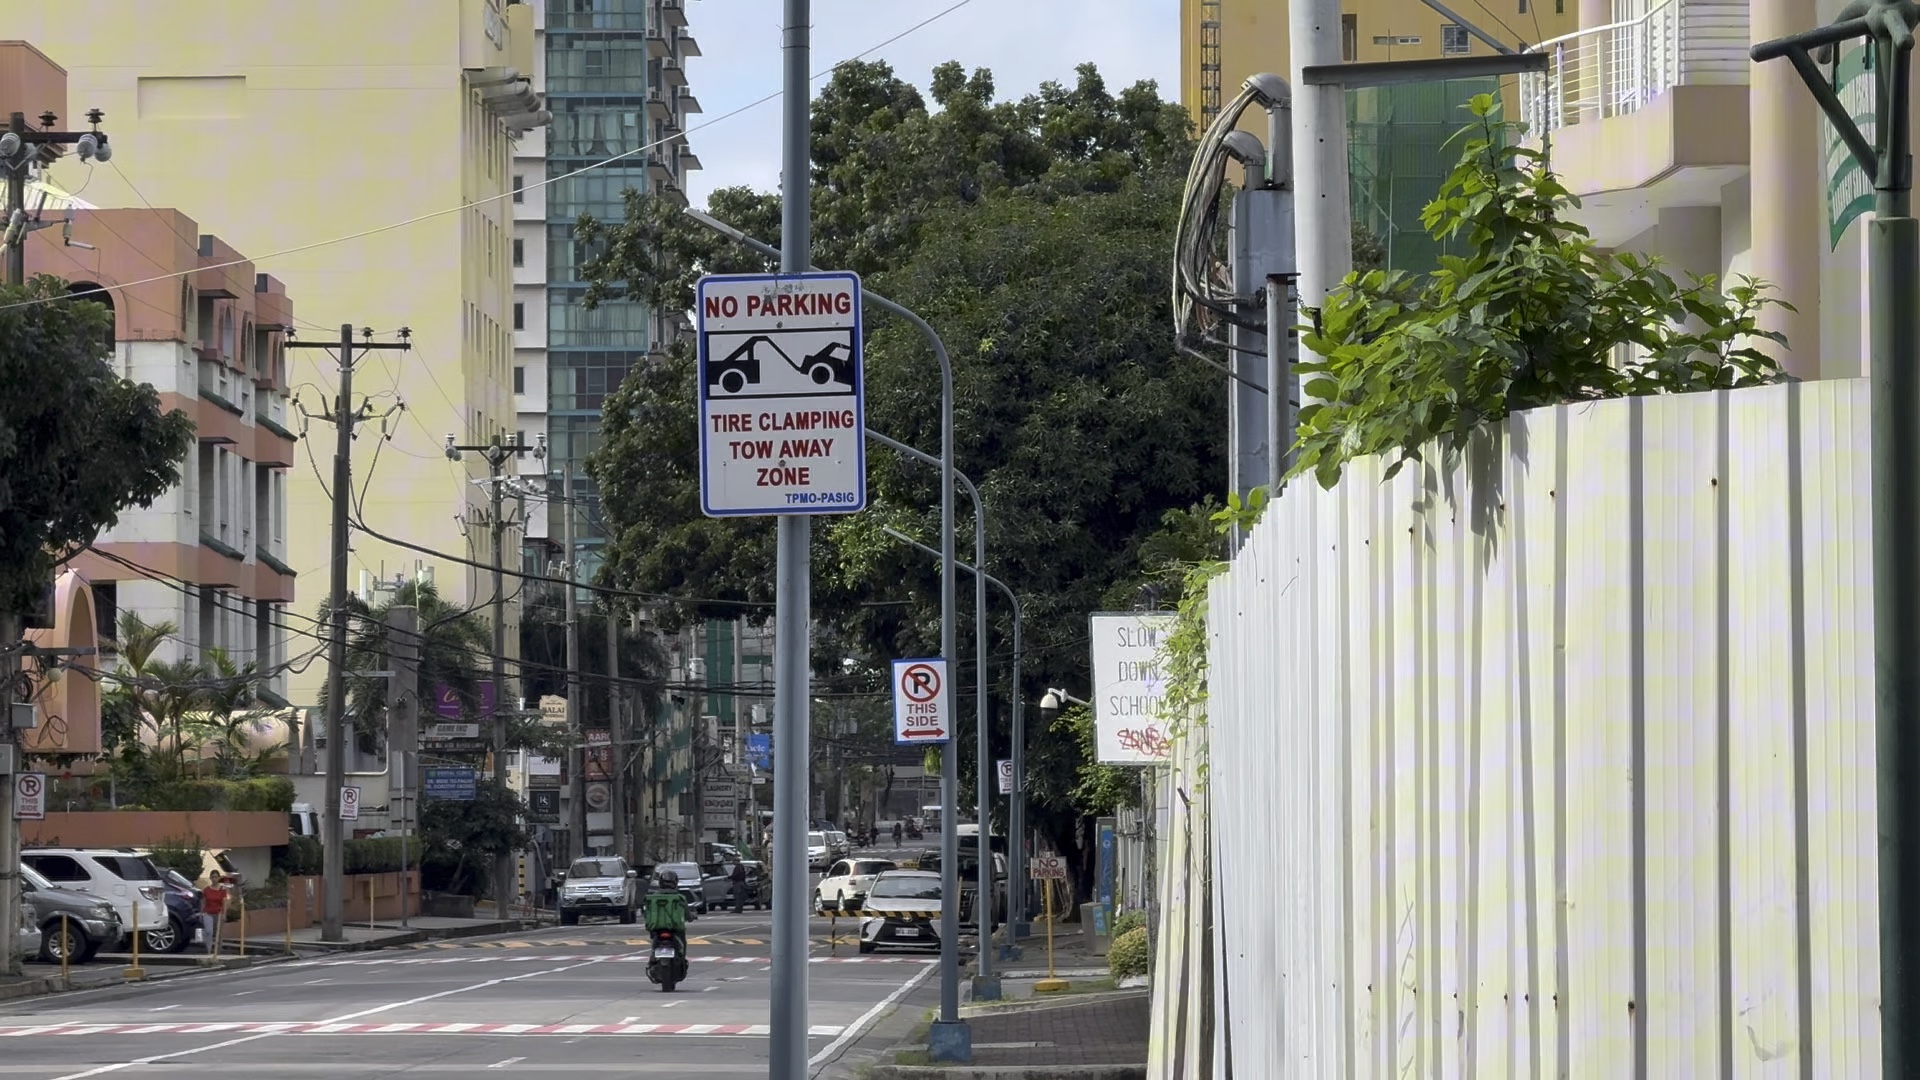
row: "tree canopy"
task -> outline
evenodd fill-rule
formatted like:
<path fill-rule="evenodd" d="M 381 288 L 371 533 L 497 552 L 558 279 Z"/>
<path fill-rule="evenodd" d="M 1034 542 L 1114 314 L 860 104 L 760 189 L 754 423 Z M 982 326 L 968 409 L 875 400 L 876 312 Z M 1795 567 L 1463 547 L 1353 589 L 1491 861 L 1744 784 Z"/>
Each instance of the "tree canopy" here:
<path fill-rule="evenodd" d="M 155 388 L 121 378 L 112 367 L 113 316 L 105 304 L 69 298 L 65 281 L 41 275 L 21 287 L 0 286 L 0 416 L 0 612 L 32 610 L 37 605 L 55 567 L 91 542 L 129 506 L 147 506 L 179 481 L 178 466 L 192 445 L 195 428 L 190 418 L 178 410 L 163 413 Z"/>
<path fill-rule="evenodd" d="M 866 285 L 917 311 L 941 333 L 954 362 L 957 466 L 977 483 L 987 506 L 987 568 L 1020 593 L 1025 607 L 1026 686 L 1088 685 L 1087 615 L 1138 572 L 1139 550 L 1167 514 L 1224 489 L 1223 381 L 1216 371 L 1174 353 L 1169 335 L 1171 234 L 1191 150 L 1187 115 L 1146 82 L 1112 94 L 1091 64 L 1069 85 L 1049 85 L 1018 101 L 995 101 L 991 74 L 946 63 L 933 71 L 931 103 L 883 63 L 843 65 L 819 94 L 812 119 L 814 263 L 861 272 Z M 768 614 L 773 585 L 773 521 L 705 519 L 698 503 L 694 352 L 684 340 L 629 376 L 605 406 L 602 446 L 589 462 L 614 533 L 603 576 L 607 585 L 700 598 L 679 616 Z M 937 472 L 874 446 L 869 454 L 871 510 L 815 526 L 814 614 L 873 659 L 930 653 L 938 647 L 938 566 L 880 531 L 888 525 L 926 542 L 938 542 Z M 596 300 L 627 295 L 685 311 L 700 273 L 770 271 L 767 261 L 698 227 L 665 199 L 630 193 L 623 223 L 582 222 L 578 230 Z M 938 368 L 919 334 L 869 308 L 866 354 L 868 425 L 928 452 L 939 449 Z M 778 237 L 779 197 L 735 187 L 714 193 L 708 210 L 753 235 Z M 1072 814 L 1080 753 L 1036 754 L 1035 796 L 1059 815 Z M 1006 676 L 1010 617 L 996 606 L 995 680 Z M 962 552 L 970 557 L 971 513 L 963 494 L 958 509 Z M 962 635 L 970 634 L 971 605 L 963 602 Z"/>

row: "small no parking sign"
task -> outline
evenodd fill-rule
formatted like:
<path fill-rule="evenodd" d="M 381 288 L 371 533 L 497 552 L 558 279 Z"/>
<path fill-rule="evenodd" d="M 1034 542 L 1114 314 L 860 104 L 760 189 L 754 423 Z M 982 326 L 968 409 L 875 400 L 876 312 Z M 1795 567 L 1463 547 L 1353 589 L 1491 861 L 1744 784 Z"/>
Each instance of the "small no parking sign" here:
<path fill-rule="evenodd" d="M 14 812 L 16 820 L 44 820 L 46 811 L 46 779 L 44 773 L 28 772 L 16 775 L 15 786 Z"/>

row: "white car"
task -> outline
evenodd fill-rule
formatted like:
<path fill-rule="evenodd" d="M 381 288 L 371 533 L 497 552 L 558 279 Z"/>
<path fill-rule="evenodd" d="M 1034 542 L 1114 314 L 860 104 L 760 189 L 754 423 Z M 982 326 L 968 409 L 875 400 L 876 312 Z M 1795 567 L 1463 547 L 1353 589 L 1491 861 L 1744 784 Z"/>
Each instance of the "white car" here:
<path fill-rule="evenodd" d="M 833 859 L 826 832 L 814 831 L 807 834 L 808 865 L 810 869 L 825 869 Z"/>
<path fill-rule="evenodd" d="M 137 925 L 141 934 L 164 933 L 174 930 L 165 905 L 166 886 L 160 872 L 147 857 L 123 849 L 29 848 L 22 852 L 21 860 L 49 881 L 50 885 L 96 896 L 112 905 L 124 930 L 131 935 Z M 118 943 L 104 943 L 115 948 Z"/>
<path fill-rule="evenodd" d="M 818 905 L 847 908 L 849 901 L 863 901 L 878 874 L 897 869 L 897 864 L 888 859 L 842 859 L 834 863 L 816 889 Z"/>

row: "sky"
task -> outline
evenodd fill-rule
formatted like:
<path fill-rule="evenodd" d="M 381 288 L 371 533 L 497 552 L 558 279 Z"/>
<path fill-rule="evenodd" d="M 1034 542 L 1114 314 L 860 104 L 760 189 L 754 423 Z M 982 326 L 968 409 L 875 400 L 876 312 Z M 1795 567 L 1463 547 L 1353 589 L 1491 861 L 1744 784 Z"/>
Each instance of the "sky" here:
<path fill-rule="evenodd" d="M 1178 0 L 970 0 L 961 7 L 866 57 L 888 61 L 898 74 L 925 89 L 933 66 L 949 59 L 993 71 L 998 96 L 1017 99 L 1049 80 L 1071 83 L 1077 64 L 1094 61 L 1113 91 L 1142 79 L 1154 79 L 1167 99 L 1178 97 Z M 781 151 L 780 103 L 777 98 L 724 121 L 715 118 L 780 89 L 782 0 L 689 0 L 689 25 L 704 55 L 688 61 L 688 79 L 704 111 L 689 127 L 689 139 L 704 168 L 690 178 L 689 197 L 699 206 L 715 188 L 744 184 L 767 190 L 777 186 Z M 813 70 L 819 74 L 952 6 L 957 0 L 813 0 Z"/>

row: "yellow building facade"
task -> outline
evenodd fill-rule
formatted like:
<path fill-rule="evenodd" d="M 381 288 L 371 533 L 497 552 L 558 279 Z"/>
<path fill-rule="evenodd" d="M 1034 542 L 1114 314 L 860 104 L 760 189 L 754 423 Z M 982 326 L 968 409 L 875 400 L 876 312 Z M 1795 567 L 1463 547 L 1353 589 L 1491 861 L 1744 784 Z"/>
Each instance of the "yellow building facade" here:
<path fill-rule="evenodd" d="M 1181 0 L 1181 101 L 1202 125 L 1225 98 L 1229 101 L 1246 78 L 1265 71 L 1286 75 L 1291 65 L 1289 4 L 1284 0 Z M 1343 55 L 1349 63 L 1492 54 L 1492 47 L 1419 0 L 1344 0 L 1342 21 Z M 1577 0 L 1488 0 L 1484 5 L 1458 0 L 1447 5 L 1483 31 L 1513 48 L 1536 44 L 1576 30 L 1579 24 Z"/>
<path fill-rule="evenodd" d="M 62 59 L 74 108 L 100 107 L 115 153 L 109 165 L 61 162 L 54 182 L 99 207 L 197 206 L 218 217 L 222 236 L 301 296 L 299 339 L 335 339 L 343 322 L 373 329 L 380 341 L 410 327 L 412 352 L 369 353 L 355 369 L 354 396 L 370 398 L 376 414 L 403 400 L 406 410 L 366 424 L 356 445 L 355 508 L 373 528 L 441 552 L 490 559 L 487 531 L 460 523 L 486 500 L 480 463 L 455 464 L 442 453 L 449 434 L 470 445 L 513 430 L 509 176 L 513 138 L 543 138 L 544 115 L 515 88 L 534 69 L 532 10 L 503 0 L 332 0 L 325 4 L 246 4 L 228 0 L 66 0 L 52 5 L 14 5 L 7 31 Z M 299 576 L 290 622 L 307 630 L 329 586 L 329 530 L 332 427 L 314 419 L 290 475 L 288 561 Z M 352 545 L 352 580 L 365 571 L 388 580 L 424 562 L 450 600 L 484 599 L 486 574 L 357 534 Z M 316 413 L 329 406 L 340 377 L 330 351 L 290 348 L 288 378 L 295 401 Z M 316 702 L 325 664 L 294 673 L 288 694 L 296 705 Z"/>

